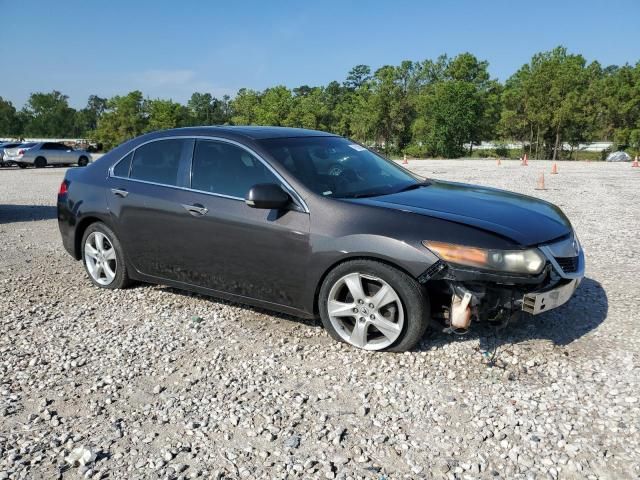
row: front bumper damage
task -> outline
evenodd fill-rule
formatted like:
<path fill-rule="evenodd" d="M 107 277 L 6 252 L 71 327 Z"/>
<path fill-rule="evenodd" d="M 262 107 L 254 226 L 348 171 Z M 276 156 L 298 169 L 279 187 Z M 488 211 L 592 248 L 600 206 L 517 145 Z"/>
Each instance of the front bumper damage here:
<path fill-rule="evenodd" d="M 585 262 L 584 253 L 573 235 L 563 240 L 538 247 L 547 259 L 545 267 L 539 275 L 517 275 L 478 270 L 467 267 L 461 267 L 440 261 L 432 265 L 418 280 L 428 288 L 432 301 L 432 317 L 443 325 L 447 331 L 459 334 L 465 334 L 473 321 L 483 321 L 499 325 L 504 325 L 522 313 L 536 315 L 561 306 L 569 300 L 579 285 L 584 276 Z"/>

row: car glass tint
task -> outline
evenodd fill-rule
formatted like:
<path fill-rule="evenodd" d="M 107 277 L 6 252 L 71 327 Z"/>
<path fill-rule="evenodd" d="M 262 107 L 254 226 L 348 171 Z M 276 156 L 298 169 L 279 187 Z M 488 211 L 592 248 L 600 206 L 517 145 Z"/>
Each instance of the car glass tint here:
<path fill-rule="evenodd" d="M 269 139 L 260 141 L 263 147 L 286 169 L 309 189 L 320 195 L 339 198 L 354 198 L 390 194 L 401 190 L 423 179 L 401 168 L 394 162 L 386 159 L 353 142 L 341 137 L 317 137 L 304 137 Z"/>
<path fill-rule="evenodd" d="M 279 183 L 273 174 L 269 171 L 265 165 L 245 150 L 234 145 L 222 142 L 202 140 L 198 140 L 195 147 L 192 164 L 191 183 L 191 188 L 202 191 L 241 198 L 244 198 L 251 187 L 259 183 Z"/>
<path fill-rule="evenodd" d="M 133 153 L 130 153 L 114 166 L 113 171 L 113 175 L 117 177 L 123 177 L 125 178 L 129 176 L 129 172 L 132 156 L 133 158 Z"/>
<path fill-rule="evenodd" d="M 181 139 L 169 139 L 151 142 L 136 149 L 134 153 L 130 173 L 130 178 L 145 181 L 166 185 L 173 186 L 177 185 L 178 170 L 182 151 L 185 141 Z"/>

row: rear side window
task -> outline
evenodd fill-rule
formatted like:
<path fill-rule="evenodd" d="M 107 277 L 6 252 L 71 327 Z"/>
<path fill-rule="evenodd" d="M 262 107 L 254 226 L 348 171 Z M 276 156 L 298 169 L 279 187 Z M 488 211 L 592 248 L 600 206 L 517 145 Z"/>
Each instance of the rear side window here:
<path fill-rule="evenodd" d="M 145 181 L 172 186 L 178 185 L 178 175 L 181 157 L 192 144 L 182 139 L 170 139 L 151 142 L 136 149 L 133 156 L 130 172 L 130 178 Z"/>
<path fill-rule="evenodd" d="M 259 183 L 279 183 L 276 178 L 263 163 L 245 150 L 234 145 L 222 142 L 203 140 L 197 140 L 192 161 L 191 188 L 202 191 L 241 198 L 244 198 L 251 187 Z"/>
<path fill-rule="evenodd" d="M 133 158 L 133 152 L 131 152 L 118 163 L 117 163 L 113 169 L 113 175 L 119 177 L 123 177 L 125 178 L 129 176 L 129 172 L 132 158 Z"/>

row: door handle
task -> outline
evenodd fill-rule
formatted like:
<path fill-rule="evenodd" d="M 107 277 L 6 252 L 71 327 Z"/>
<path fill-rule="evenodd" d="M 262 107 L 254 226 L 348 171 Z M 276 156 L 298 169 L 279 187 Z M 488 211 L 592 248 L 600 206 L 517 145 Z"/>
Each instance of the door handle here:
<path fill-rule="evenodd" d="M 129 194 L 129 192 L 123 189 L 113 188 L 112 187 L 111 192 L 115 195 L 124 198 Z"/>
<path fill-rule="evenodd" d="M 191 215 L 196 216 L 203 216 L 207 214 L 208 213 L 208 209 L 207 208 L 203 206 L 198 204 L 192 205 L 182 204 L 182 207 L 186 209 Z"/>

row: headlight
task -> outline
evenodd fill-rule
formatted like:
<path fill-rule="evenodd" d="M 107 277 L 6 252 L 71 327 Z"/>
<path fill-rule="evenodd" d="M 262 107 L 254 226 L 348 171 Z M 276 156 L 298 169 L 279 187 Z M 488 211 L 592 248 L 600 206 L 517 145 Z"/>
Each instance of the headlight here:
<path fill-rule="evenodd" d="M 423 241 L 423 245 L 438 255 L 442 260 L 456 264 L 476 267 L 484 269 L 515 273 L 536 274 L 541 272 L 545 264 L 545 258 L 537 249 L 521 250 L 491 250 L 441 242 Z"/>

